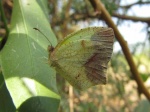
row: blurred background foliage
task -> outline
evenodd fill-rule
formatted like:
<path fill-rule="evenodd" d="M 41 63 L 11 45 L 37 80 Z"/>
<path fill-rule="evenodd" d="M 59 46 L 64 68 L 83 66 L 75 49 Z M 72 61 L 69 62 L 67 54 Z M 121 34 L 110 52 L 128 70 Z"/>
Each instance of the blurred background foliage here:
<path fill-rule="evenodd" d="M 61 101 L 59 109 L 59 112 L 150 112 L 150 104 L 144 95 L 140 92 L 134 79 L 133 78 L 128 64 L 121 49 L 119 49 L 113 53 L 112 59 L 108 66 L 107 76 L 108 78 L 108 84 L 103 86 L 99 85 L 91 88 L 85 91 L 79 91 L 73 88 L 61 77 L 57 74 L 57 84 L 59 92 L 61 96 Z M 135 62 L 138 70 L 148 90 L 150 90 L 150 34 L 150 27 L 149 29 L 150 21 L 150 17 L 140 17 L 133 15 L 128 16 L 128 12 L 132 12 L 135 6 L 139 6 L 143 7 L 146 6 L 150 6 L 150 0 L 135 0 L 131 3 L 129 3 L 125 0 L 101 0 L 101 1 L 111 15 L 117 26 L 122 26 L 127 23 L 129 28 L 133 25 L 139 22 L 143 24 L 145 33 L 146 33 L 146 37 L 140 37 L 146 39 L 142 42 L 140 41 L 135 44 L 129 45 L 129 47 Z M 48 6 L 50 10 L 49 15 L 49 21 L 52 28 L 59 41 L 63 39 L 66 35 L 81 28 L 91 26 L 106 26 L 105 21 L 101 17 L 101 13 L 93 10 L 92 6 L 88 0 L 49 0 Z M 11 17 L 13 5 L 13 0 L 3 0 L 3 7 L 5 12 L 6 19 L 8 28 L 11 24 Z M 4 26 L 4 22 L 1 18 L 0 23 L 0 37 L 6 36 L 6 30 Z M 125 1 L 126 5 L 121 5 L 121 1 Z M 114 43 L 117 43 L 116 39 Z M 127 44 L 128 42 L 131 40 L 127 40 Z"/>

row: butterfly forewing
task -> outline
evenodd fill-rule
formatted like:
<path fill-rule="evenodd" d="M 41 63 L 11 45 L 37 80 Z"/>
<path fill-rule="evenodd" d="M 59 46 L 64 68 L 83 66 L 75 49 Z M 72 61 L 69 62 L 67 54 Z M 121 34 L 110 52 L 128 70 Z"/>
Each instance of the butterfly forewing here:
<path fill-rule="evenodd" d="M 52 61 L 52 66 L 54 66 L 59 73 L 61 75 L 72 85 L 77 88 L 81 90 L 83 90 L 95 85 L 100 84 L 106 84 L 106 75 L 107 65 L 111 57 L 112 51 L 114 34 L 112 29 L 110 28 L 95 27 L 91 27 L 89 28 L 83 29 L 77 32 L 73 33 L 66 37 L 66 39 L 58 44 L 54 50 L 54 51 L 50 53 L 50 61 Z"/>

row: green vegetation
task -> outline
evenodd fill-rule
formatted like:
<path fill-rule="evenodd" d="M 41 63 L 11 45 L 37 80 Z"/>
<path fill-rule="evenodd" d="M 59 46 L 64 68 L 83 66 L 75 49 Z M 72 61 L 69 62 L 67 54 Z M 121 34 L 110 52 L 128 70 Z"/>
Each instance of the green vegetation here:
<path fill-rule="evenodd" d="M 149 85 L 150 77 L 150 50 L 149 21 L 148 17 L 140 17 L 133 15 L 128 16 L 128 11 L 132 11 L 133 6 L 143 6 L 150 5 L 149 0 L 144 1 L 142 0 L 138 0 L 132 4 L 120 5 L 120 0 L 61 0 L 50 0 L 48 3 L 48 0 L 12 0 L 0 0 L 0 7 L 0 61 L 0 112 L 58 112 L 131 112 L 150 112 L 150 83 Z M 83 27 L 92 26 L 96 24 L 97 26 L 102 24 L 113 28 L 116 35 L 115 43 L 118 42 L 122 46 L 121 50 L 114 52 L 111 61 L 108 66 L 107 75 L 108 80 L 106 85 L 101 85 L 95 86 L 84 91 L 80 91 L 75 89 L 58 74 L 56 72 L 48 63 L 48 55 L 47 48 L 52 42 L 52 46 L 55 47 L 59 41 L 63 40 L 64 37 L 70 33 Z M 145 25 L 145 29 L 146 37 L 140 37 L 145 38 L 145 42 L 140 42 L 134 45 L 126 45 L 127 41 L 122 40 L 120 35 L 118 35 L 117 27 L 128 23 L 129 26 L 135 24 L 135 22 L 142 22 L 143 26 Z M 37 28 L 49 39 L 51 43 L 40 33 L 32 28 Z M 110 16 L 115 18 L 115 25 L 112 24 L 112 19 L 105 12 L 109 12 Z M 102 3 L 104 7 L 99 7 Z M 127 47 L 130 49 L 129 54 Z"/>

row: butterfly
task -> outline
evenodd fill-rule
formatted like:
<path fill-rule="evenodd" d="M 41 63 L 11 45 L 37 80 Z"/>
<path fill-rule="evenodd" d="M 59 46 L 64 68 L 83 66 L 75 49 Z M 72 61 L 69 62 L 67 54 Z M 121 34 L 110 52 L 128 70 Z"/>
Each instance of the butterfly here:
<path fill-rule="evenodd" d="M 92 86 L 94 86 L 100 84 L 106 84 L 107 80 L 106 76 L 107 66 L 108 62 L 110 61 L 113 49 L 114 37 L 114 33 L 112 28 L 100 27 L 87 27 L 89 28 L 82 29 L 76 32 L 70 34 L 54 48 L 51 46 L 49 46 L 49 62 L 51 66 L 55 68 L 58 73 L 63 77 L 74 87 L 80 90 L 84 90 Z"/>

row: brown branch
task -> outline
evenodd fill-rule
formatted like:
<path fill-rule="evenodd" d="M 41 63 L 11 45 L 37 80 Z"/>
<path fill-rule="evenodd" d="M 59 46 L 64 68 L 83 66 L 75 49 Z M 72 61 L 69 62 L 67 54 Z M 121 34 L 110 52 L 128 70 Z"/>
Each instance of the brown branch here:
<path fill-rule="evenodd" d="M 67 33 L 68 30 L 67 25 L 67 24 L 69 20 L 69 12 L 71 7 L 72 1 L 73 0 L 69 0 L 65 7 L 65 12 L 64 10 L 65 14 L 64 13 L 65 17 L 64 20 L 66 21 L 63 21 L 62 27 L 63 37 L 65 37 Z"/>
<path fill-rule="evenodd" d="M 74 95 L 73 90 L 73 88 L 70 84 L 69 86 L 69 104 L 70 112 L 74 112 L 74 105 L 73 98 L 74 100 L 73 95 L 74 97 L 73 93 Z"/>
<path fill-rule="evenodd" d="M 57 6 L 58 2 L 57 4 L 58 0 L 50 0 L 50 4 L 51 3 L 53 7 L 51 8 L 53 8 L 52 11 L 52 16 L 53 14 L 52 18 L 51 27 L 53 28 L 55 25 L 56 21 L 59 21 L 59 18 L 57 17 L 58 11 L 58 7 Z"/>
<path fill-rule="evenodd" d="M 116 26 L 112 20 L 110 15 L 103 5 L 100 1 L 101 0 L 90 0 L 91 4 L 93 5 L 95 10 L 103 12 L 102 13 L 101 15 L 102 17 L 106 22 L 109 27 L 113 28 L 115 35 L 116 38 L 120 44 L 122 48 L 123 52 L 130 67 L 131 72 L 138 86 L 142 93 L 146 96 L 149 101 L 150 99 L 150 94 L 146 87 L 145 86 L 140 76 L 136 66 L 134 62 L 131 54 L 128 47 L 127 43 L 123 38 L 123 37 L 120 33 Z"/>
<path fill-rule="evenodd" d="M 144 22 L 148 24 L 150 24 L 150 17 L 138 17 L 134 16 L 122 15 L 115 13 L 113 13 L 112 16 L 115 17 L 120 18 L 118 19 L 130 20 L 134 22 Z M 71 15 L 72 20 L 77 20 L 75 21 L 80 20 L 81 20 L 89 18 L 97 18 L 100 16 L 95 14 L 81 13 L 75 13 Z"/>
<path fill-rule="evenodd" d="M 80 20 L 84 20 L 88 18 L 98 18 L 99 16 L 99 15 L 92 13 L 94 14 L 82 13 L 75 13 L 70 16 L 71 18 L 71 20 L 79 21 Z"/>
<path fill-rule="evenodd" d="M 123 6 L 119 6 L 119 7 L 127 9 L 133 7 L 131 6 L 140 5 L 147 4 L 145 5 L 150 4 L 150 1 L 142 2 L 144 1 L 137 1 L 137 2 L 127 5 Z"/>
<path fill-rule="evenodd" d="M 115 13 L 113 13 L 112 16 L 115 17 L 126 20 L 130 20 L 136 22 L 140 21 L 141 22 L 145 22 L 149 24 L 150 24 L 150 17 L 138 17 L 134 16 L 122 15 Z"/>
<path fill-rule="evenodd" d="M 72 0 L 69 0 L 65 8 L 65 19 L 69 18 L 69 13 L 72 2 Z"/>

